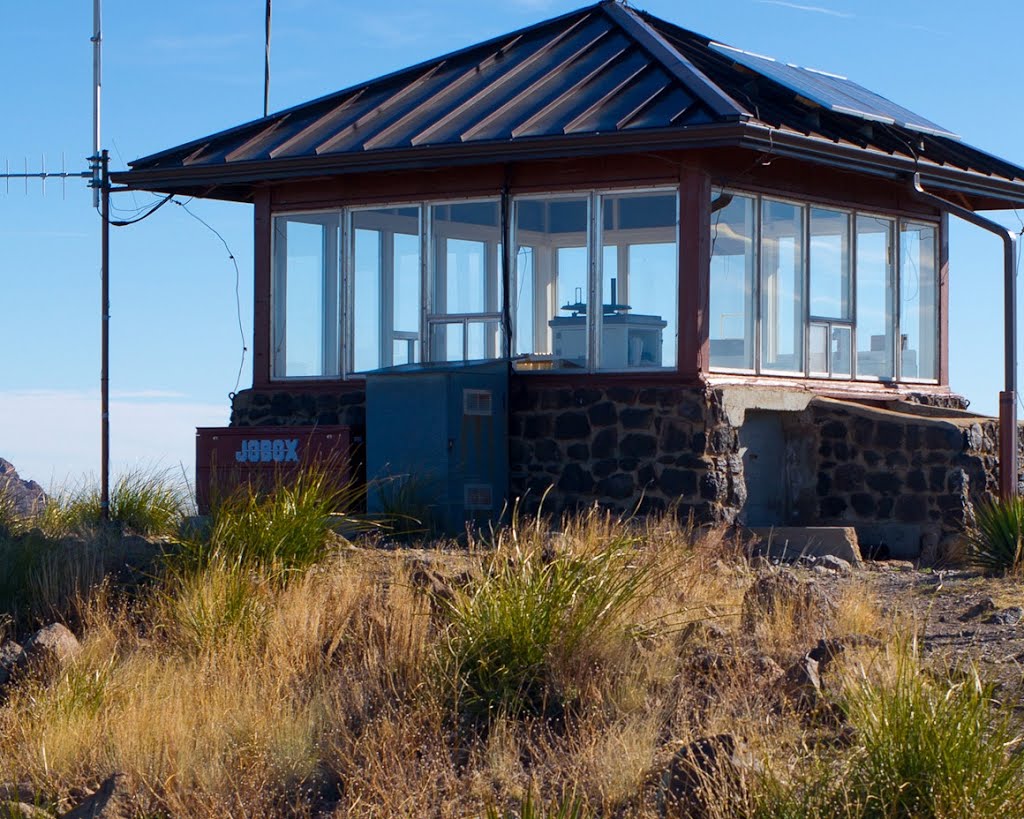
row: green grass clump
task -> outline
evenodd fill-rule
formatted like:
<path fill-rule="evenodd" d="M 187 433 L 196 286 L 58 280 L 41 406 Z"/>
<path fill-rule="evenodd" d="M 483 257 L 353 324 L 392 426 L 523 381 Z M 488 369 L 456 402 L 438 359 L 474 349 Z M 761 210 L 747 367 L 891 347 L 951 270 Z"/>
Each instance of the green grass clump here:
<path fill-rule="evenodd" d="M 605 542 L 572 544 L 556 551 L 541 537 L 520 539 L 513 528 L 511 540 L 500 539 L 482 582 L 469 589 L 459 591 L 446 603 L 449 622 L 446 649 L 463 714 L 488 721 L 498 714 L 557 714 L 575 699 L 589 670 L 599 666 L 627 645 L 635 623 L 630 619 L 655 592 L 661 573 L 636 547 L 634 539 L 622 533 Z"/>
<path fill-rule="evenodd" d="M 187 569 L 202 569 L 215 560 L 242 568 L 287 571 L 305 568 L 321 560 L 330 548 L 337 528 L 344 526 L 349 533 L 366 529 L 368 525 L 353 513 L 364 491 L 353 481 L 341 483 L 328 464 L 307 467 L 263 493 L 246 485 L 216 501 L 211 510 L 208 529 L 186 545 L 182 554 Z"/>
<path fill-rule="evenodd" d="M 851 750 L 830 760 L 827 755 L 807 760 L 805 773 L 794 782 L 784 784 L 771 776 L 763 778 L 754 794 L 753 816 L 766 818 L 815 816 L 885 819 L 892 817 L 931 819 L 998 819 L 1021 816 L 1024 803 L 1024 756 L 1010 708 L 996 702 L 974 669 L 944 678 L 923 669 L 914 645 L 897 647 L 893 667 L 887 675 L 862 669 L 847 682 L 842 700 L 854 741 Z"/>
<path fill-rule="evenodd" d="M 1014 497 L 1009 499 L 978 504 L 975 509 L 975 523 L 967 531 L 968 557 L 971 562 L 988 573 L 1018 576 L 1024 575 L 1024 497 Z"/>
<path fill-rule="evenodd" d="M 110 489 L 109 508 L 109 521 L 124 531 L 143 536 L 165 537 L 175 535 L 188 509 L 187 494 L 180 481 L 173 479 L 168 471 L 151 472 L 139 469 L 127 472 L 117 478 Z M 102 515 L 101 488 L 94 482 L 90 481 L 72 489 L 63 489 L 56 492 L 33 523 L 50 537 L 57 538 L 94 533 L 103 523 Z"/>
<path fill-rule="evenodd" d="M 1024 805 L 1024 756 L 1019 751 L 1020 735 L 1016 733 L 1008 710 L 997 705 L 973 668 L 963 679 L 937 680 L 923 672 L 912 652 L 898 656 L 893 681 L 875 685 L 863 679 L 847 690 L 847 707 L 860 744 L 853 782 L 856 791 L 862 795 L 862 817 L 912 816 L 919 817 L 1004 817 L 1018 814 Z"/>

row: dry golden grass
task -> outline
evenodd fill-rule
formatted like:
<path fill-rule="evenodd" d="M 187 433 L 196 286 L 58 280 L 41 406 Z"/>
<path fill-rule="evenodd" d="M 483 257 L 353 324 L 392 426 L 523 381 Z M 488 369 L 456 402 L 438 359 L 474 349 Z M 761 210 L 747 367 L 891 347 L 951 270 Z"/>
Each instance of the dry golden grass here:
<path fill-rule="evenodd" d="M 82 608 L 84 652 L 55 677 L 21 679 L 0 707 L 0 784 L 29 782 L 50 802 L 63 808 L 114 771 L 128 775 L 139 815 L 182 817 L 478 817 L 490 808 L 518 815 L 528 796 L 545 805 L 578 798 L 594 816 L 657 817 L 657 773 L 681 745 L 720 732 L 741 737 L 759 760 L 805 759 L 808 724 L 781 704 L 779 670 L 818 639 L 785 605 L 752 632 L 741 627 L 742 599 L 757 574 L 724 530 L 697 531 L 671 517 L 623 522 L 597 510 L 563 522 L 556 531 L 525 520 L 458 555 L 342 548 L 309 567 L 283 573 L 214 558 L 201 570 L 171 574 L 144 596 L 125 603 L 101 586 Z M 499 705 L 484 718 L 464 709 L 459 680 L 452 675 L 453 601 L 470 598 L 508 566 L 543 567 L 546 561 L 598 561 L 609 547 L 620 550 L 625 562 L 608 565 L 654 579 L 594 631 L 584 630 L 571 655 L 558 639 L 543 660 L 551 667 L 538 678 L 557 694 L 560 710 L 515 714 Z M 855 584 L 837 581 L 830 633 L 883 635 L 889 627 Z M 758 814 L 759 805 L 747 783 L 708 815 Z M 422 579 L 423 564 L 434 573 L 433 586 Z M 459 576 L 474 566 L 475 582 Z"/>

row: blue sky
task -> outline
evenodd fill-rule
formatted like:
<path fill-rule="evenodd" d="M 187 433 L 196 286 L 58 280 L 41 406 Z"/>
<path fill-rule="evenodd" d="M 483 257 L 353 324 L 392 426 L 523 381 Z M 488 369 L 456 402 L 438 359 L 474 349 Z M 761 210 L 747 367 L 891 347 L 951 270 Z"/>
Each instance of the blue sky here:
<path fill-rule="evenodd" d="M 246 342 L 251 343 L 252 208 L 195 200 L 188 208 L 220 232 L 236 257 L 241 274 L 236 303 L 235 271 L 220 240 L 182 208 L 170 204 L 142 223 L 112 232 L 112 454 L 116 470 L 140 465 L 192 471 L 194 426 L 226 424 L 242 351 L 236 312 L 240 302 Z M 983 15 L 954 0 L 891 0 L 887 3 L 840 0 L 728 0 L 687 3 L 648 0 L 639 7 L 729 44 L 799 64 L 840 73 L 962 135 L 967 142 L 1024 165 L 1024 119 L 1018 99 L 1022 78 L 1016 55 L 1024 8 L 1011 0 L 985 0 Z M 71 180 L 64 193 L 60 182 L 0 185 L 0 455 L 43 484 L 60 484 L 98 470 L 99 282 L 99 226 L 85 183 Z M 263 112 L 263 0 L 177 0 L 173 4 L 108 0 L 104 4 L 104 142 L 117 169 L 136 158 L 257 117 Z M 370 4 L 345 0 L 274 0 L 272 110 L 277 110 L 578 7 L 580 1 L 510 0 L 501 4 L 447 0 L 426 4 L 381 0 Z M 5 46 L 0 52 L 4 119 L 0 129 L 0 166 L 58 169 L 64 152 L 68 169 L 82 169 L 91 147 L 91 13 L 89 0 L 45 0 L 4 5 Z M 952 235 L 951 384 L 981 412 L 994 413 L 1002 374 L 1001 270 L 999 242 L 977 229 L 955 223 Z M 114 200 L 123 218 L 155 199 L 149 194 L 119 195 Z M 1011 211 L 997 217 L 1019 229 L 1022 221 Z M 252 382 L 247 356 L 240 389 Z"/>

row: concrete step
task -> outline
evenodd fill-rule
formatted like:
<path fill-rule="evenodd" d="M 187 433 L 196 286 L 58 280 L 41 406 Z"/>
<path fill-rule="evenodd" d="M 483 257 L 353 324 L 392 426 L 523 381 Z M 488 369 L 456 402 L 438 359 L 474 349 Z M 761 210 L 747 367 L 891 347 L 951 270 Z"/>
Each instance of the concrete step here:
<path fill-rule="evenodd" d="M 813 556 L 832 555 L 843 559 L 855 566 L 861 565 L 862 557 L 856 531 L 853 527 L 748 527 L 750 531 L 761 541 L 761 547 L 766 555 L 784 560 L 793 560 L 802 555 Z"/>

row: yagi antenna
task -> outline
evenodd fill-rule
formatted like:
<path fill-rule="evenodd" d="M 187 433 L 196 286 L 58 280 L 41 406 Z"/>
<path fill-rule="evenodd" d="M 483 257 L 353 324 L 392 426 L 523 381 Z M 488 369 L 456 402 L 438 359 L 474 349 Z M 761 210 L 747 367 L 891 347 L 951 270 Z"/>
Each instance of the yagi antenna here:
<path fill-rule="evenodd" d="M 70 178 L 89 180 L 89 187 L 93 189 L 93 208 L 99 208 L 101 190 L 103 183 L 101 140 L 102 38 L 102 0 L 93 0 L 93 32 L 90 38 L 93 48 L 93 107 L 92 152 L 88 159 L 89 165 L 86 171 L 67 171 L 64 153 L 61 154 L 60 171 L 48 171 L 45 156 L 41 154 L 39 172 L 29 172 L 29 159 L 25 157 L 22 172 L 11 172 L 9 160 L 5 160 L 4 171 L 0 176 L 4 181 L 5 191 L 10 194 L 10 180 L 24 180 L 25 194 L 29 194 L 29 181 L 36 179 L 40 181 L 40 191 L 45 197 L 46 179 L 60 179 L 62 183 L 62 197 L 66 197 L 66 180 Z"/>

